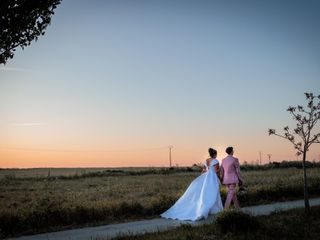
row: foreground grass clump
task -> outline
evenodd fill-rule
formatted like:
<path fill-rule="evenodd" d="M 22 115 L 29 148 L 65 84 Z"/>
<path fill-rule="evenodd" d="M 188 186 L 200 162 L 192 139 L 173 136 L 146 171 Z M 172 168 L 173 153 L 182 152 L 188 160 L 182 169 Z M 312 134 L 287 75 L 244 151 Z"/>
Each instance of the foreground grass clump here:
<path fill-rule="evenodd" d="M 124 175 L 113 175 L 124 173 L 116 172 L 106 173 L 102 176 L 91 173 L 85 177 L 55 178 L 51 176 L 47 178 L 41 177 L 7 177 L 0 179 L 0 231 L 1 237 L 15 236 L 25 234 L 53 231 L 83 226 L 115 223 L 139 219 L 154 218 L 171 206 L 183 193 L 192 180 L 200 174 L 199 172 L 187 171 L 183 172 L 175 171 L 169 173 L 160 171 L 156 173 Z M 262 204 L 277 201 L 283 201 L 303 198 L 303 185 L 301 169 L 280 169 L 252 171 L 243 172 L 246 186 L 248 190 L 246 194 L 239 196 L 240 202 L 242 206 Z M 308 171 L 310 180 L 309 191 L 312 196 L 320 196 L 320 168 L 313 168 Z M 220 188 L 223 200 L 226 194 L 225 188 Z"/>
<path fill-rule="evenodd" d="M 302 240 L 319 239 L 320 233 L 320 207 L 311 207 L 311 217 L 306 216 L 303 209 L 299 209 L 275 213 L 268 216 L 264 216 L 254 217 L 243 213 L 232 211 L 224 213 L 218 216 L 218 221 L 211 224 L 198 227 L 194 227 L 187 225 L 168 231 L 135 236 L 124 236 L 116 238 L 115 240 L 174 240 L 184 240 L 188 239 L 197 240 L 219 239 L 224 240 L 254 240 L 258 239 L 269 240 Z M 228 228 L 224 224 L 228 222 L 232 225 Z M 250 226 L 245 226 L 247 224 Z"/>
<path fill-rule="evenodd" d="M 229 211 L 224 211 L 219 214 L 218 215 L 216 219 L 216 225 L 219 232 L 224 233 L 229 233 L 227 232 L 236 233 L 246 233 L 258 230 L 260 226 L 260 222 L 254 217 L 250 215 L 240 211 L 235 210 L 231 210 Z"/>

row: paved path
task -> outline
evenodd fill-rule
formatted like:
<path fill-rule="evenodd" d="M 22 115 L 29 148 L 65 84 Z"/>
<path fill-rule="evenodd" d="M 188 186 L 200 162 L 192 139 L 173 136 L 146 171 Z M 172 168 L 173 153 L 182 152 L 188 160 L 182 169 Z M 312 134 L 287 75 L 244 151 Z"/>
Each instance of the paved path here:
<path fill-rule="evenodd" d="M 182 224 L 190 224 L 194 226 L 200 225 L 214 221 L 214 216 L 212 215 L 205 220 L 195 222 L 187 221 L 169 220 L 160 218 L 149 220 L 145 220 L 125 223 L 108 225 L 95 227 L 91 227 L 48 233 L 21 237 L 15 239 L 22 240 L 92 240 L 109 239 L 118 235 L 137 234 L 141 234 L 149 232 L 163 231 L 180 226 Z M 304 207 L 304 200 L 296 200 L 298 201 L 283 202 L 242 208 L 241 210 L 249 213 L 253 215 L 267 215 L 275 211 L 285 210 Z M 310 205 L 313 206 L 320 205 L 320 198 L 310 199 Z"/>

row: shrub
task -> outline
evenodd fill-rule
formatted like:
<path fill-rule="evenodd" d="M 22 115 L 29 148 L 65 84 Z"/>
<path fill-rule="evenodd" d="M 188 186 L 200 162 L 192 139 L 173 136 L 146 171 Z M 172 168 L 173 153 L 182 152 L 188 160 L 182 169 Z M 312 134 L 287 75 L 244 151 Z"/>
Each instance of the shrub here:
<path fill-rule="evenodd" d="M 216 220 L 217 226 L 221 233 L 225 233 L 229 232 L 236 233 L 245 233 L 251 231 L 257 230 L 260 226 L 259 222 L 256 217 L 253 216 L 243 212 L 236 210 L 227 210 L 229 211 L 224 211 L 218 215 Z"/>

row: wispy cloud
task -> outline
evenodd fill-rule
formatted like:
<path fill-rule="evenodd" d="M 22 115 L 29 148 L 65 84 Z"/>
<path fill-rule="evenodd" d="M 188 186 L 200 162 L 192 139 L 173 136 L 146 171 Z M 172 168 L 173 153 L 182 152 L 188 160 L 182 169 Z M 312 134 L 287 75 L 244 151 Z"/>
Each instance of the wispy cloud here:
<path fill-rule="evenodd" d="M 10 125 L 14 126 L 23 127 L 38 126 L 45 126 L 49 124 L 45 122 L 25 122 L 23 123 L 13 123 Z"/>
<path fill-rule="evenodd" d="M 0 71 L 5 71 L 20 72 L 25 72 L 32 73 L 37 72 L 31 69 L 20 68 L 4 67 L 0 67 Z"/>

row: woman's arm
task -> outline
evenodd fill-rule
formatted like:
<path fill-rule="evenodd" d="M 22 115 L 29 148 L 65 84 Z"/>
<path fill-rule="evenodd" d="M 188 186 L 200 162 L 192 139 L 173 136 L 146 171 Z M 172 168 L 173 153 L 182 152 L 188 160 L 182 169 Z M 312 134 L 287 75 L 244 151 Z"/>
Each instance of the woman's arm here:
<path fill-rule="evenodd" d="M 204 165 L 203 166 L 202 172 L 200 173 L 204 173 L 207 172 L 209 167 L 208 160 L 207 158 L 206 160 L 206 164 Z"/>
<path fill-rule="evenodd" d="M 201 174 L 207 172 L 206 166 L 204 165 L 202 169 L 202 170 Z"/>
<path fill-rule="evenodd" d="M 214 165 L 215 172 L 218 174 L 220 171 L 219 164 L 215 164 L 217 165 Z"/>

